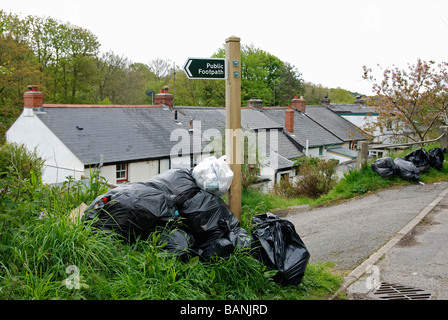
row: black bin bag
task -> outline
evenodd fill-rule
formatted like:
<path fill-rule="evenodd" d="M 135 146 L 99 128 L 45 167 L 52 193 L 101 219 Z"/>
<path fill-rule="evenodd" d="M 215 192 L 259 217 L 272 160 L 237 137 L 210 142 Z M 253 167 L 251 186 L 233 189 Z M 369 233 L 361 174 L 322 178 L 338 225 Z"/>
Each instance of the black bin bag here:
<path fill-rule="evenodd" d="M 444 158 L 444 154 L 441 148 L 434 148 L 429 151 L 429 162 L 430 166 L 440 171 L 443 167 Z"/>
<path fill-rule="evenodd" d="M 165 226 L 168 222 L 178 220 L 178 213 L 175 204 L 175 197 L 168 195 L 161 190 L 150 186 L 145 183 L 139 182 L 122 185 L 111 190 L 105 194 L 98 197 L 93 201 L 85 211 L 84 221 L 89 221 L 93 220 L 93 227 L 103 230 L 110 230 L 123 237 L 125 241 L 134 242 L 137 237 L 145 238 L 159 226 Z"/>
<path fill-rule="evenodd" d="M 253 240 L 251 246 L 256 258 L 268 267 L 278 271 L 273 280 L 285 285 L 299 285 L 303 279 L 310 256 L 309 252 L 300 237 L 295 230 L 294 226 L 290 221 L 282 219 L 270 212 L 254 216 L 252 220 L 253 225 L 252 236 Z"/>
<path fill-rule="evenodd" d="M 120 186 L 99 197 L 85 210 L 84 221 L 94 220 L 92 225 L 98 229 L 114 231 L 130 242 L 135 242 L 137 237 L 147 238 L 152 232 L 158 231 L 158 227 L 167 227 L 168 229 L 162 232 L 161 239 L 168 251 L 181 256 L 181 258 L 187 257 L 188 253 L 195 252 L 205 259 L 216 257 L 228 258 L 236 247 L 250 247 L 250 237 L 246 230 L 240 227 L 240 223 L 220 197 L 200 189 L 191 174 L 191 170 L 183 169 L 171 169 L 145 182 L 131 183 Z M 170 231 L 174 226 L 179 230 Z"/>
<path fill-rule="evenodd" d="M 250 237 L 246 230 L 240 227 L 239 221 L 233 214 L 223 200 L 219 197 L 203 190 L 199 190 L 194 196 L 186 200 L 179 209 L 180 216 L 184 219 L 183 222 L 187 227 L 186 231 L 194 235 L 198 252 L 202 257 L 207 259 L 216 256 L 224 258 L 228 258 L 229 254 L 237 247 L 250 247 Z"/>
<path fill-rule="evenodd" d="M 389 157 L 385 157 L 377 160 L 371 165 L 372 170 L 378 173 L 381 177 L 386 178 L 393 178 L 396 174 L 398 169 L 393 159 Z"/>
<path fill-rule="evenodd" d="M 411 180 L 415 181 L 419 180 L 420 174 L 418 168 L 411 162 L 399 157 L 397 157 L 394 161 L 397 166 L 397 172 L 399 176 L 403 179 L 407 180 Z"/>
<path fill-rule="evenodd" d="M 179 256 L 182 261 L 187 261 L 190 255 L 194 255 L 192 249 L 193 251 L 195 241 L 193 236 L 185 231 L 181 229 L 170 230 L 165 228 L 161 233 L 157 243 L 163 247 L 163 249 L 175 255 Z"/>
<path fill-rule="evenodd" d="M 152 187 L 157 188 L 163 191 L 167 194 L 177 196 L 190 193 L 190 196 L 201 189 L 197 185 L 189 169 L 170 169 L 152 178 L 145 183 Z"/>
<path fill-rule="evenodd" d="M 419 148 L 408 154 L 404 157 L 404 159 L 413 163 L 417 168 L 419 173 L 427 172 L 430 168 L 429 155 L 427 151 L 423 148 Z"/>

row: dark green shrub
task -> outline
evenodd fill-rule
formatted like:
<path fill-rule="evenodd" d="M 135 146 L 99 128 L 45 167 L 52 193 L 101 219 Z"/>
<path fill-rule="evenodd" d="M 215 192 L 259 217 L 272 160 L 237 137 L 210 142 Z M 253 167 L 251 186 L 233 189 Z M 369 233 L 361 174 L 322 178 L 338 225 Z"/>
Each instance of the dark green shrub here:
<path fill-rule="evenodd" d="M 298 162 L 298 176 L 294 182 L 291 182 L 290 179 L 282 179 L 279 185 L 274 185 L 274 193 L 288 198 L 301 197 L 317 198 L 329 192 L 335 185 L 337 181 L 336 173 L 337 161 L 331 160 L 327 161 L 316 158 L 307 158 Z"/>

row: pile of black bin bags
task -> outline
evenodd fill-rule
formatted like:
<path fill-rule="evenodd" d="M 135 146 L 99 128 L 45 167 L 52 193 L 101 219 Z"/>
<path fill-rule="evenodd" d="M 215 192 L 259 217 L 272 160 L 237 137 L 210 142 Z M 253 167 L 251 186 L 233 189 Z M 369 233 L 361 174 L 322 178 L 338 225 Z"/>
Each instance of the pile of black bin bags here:
<path fill-rule="evenodd" d="M 429 153 L 423 148 L 419 148 L 403 157 L 405 158 L 397 157 L 394 161 L 391 157 L 386 157 L 376 160 L 371 166 L 372 170 L 378 173 L 382 178 L 391 178 L 398 176 L 407 180 L 419 180 L 420 174 L 428 171 L 432 167 L 438 170 L 443 170 L 444 154 L 448 150 L 444 150 L 441 148 L 435 148 L 430 150 Z"/>
<path fill-rule="evenodd" d="M 199 188 L 190 170 L 184 169 L 171 169 L 145 182 L 131 183 L 119 186 L 94 200 L 85 211 L 84 220 L 100 230 L 109 231 L 120 236 L 126 242 L 133 243 L 138 238 L 146 238 L 156 231 L 161 230 L 159 241 L 165 244 L 164 249 L 178 255 L 184 261 L 190 257 L 197 255 L 206 260 L 216 257 L 227 259 L 236 247 L 250 248 L 254 256 L 265 265 L 278 271 L 274 280 L 283 284 L 300 284 L 305 272 L 310 255 L 291 222 L 279 218 L 271 213 L 259 215 L 253 218 L 253 239 L 243 227 L 220 197 Z"/>

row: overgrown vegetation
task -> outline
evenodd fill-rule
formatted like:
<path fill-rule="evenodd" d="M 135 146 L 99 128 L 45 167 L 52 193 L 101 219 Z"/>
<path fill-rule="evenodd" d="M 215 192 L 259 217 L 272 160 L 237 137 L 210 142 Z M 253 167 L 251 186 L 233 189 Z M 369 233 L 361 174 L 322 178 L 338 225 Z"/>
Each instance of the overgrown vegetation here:
<path fill-rule="evenodd" d="M 310 197 L 303 193 L 297 193 L 294 187 L 295 183 L 288 181 L 282 181 L 279 185 L 274 187 L 273 191 L 269 194 L 263 194 L 255 192 L 246 192 L 243 198 L 243 204 L 257 205 L 268 210 L 279 208 L 283 209 L 292 206 L 308 204 L 312 206 L 321 205 L 326 205 L 365 194 L 372 191 L 388 187 L 416 183 L 396 177 L 389 179 L 383 178 L 371 169 L 371 164 L 377 159 L 371 159 L 366 165 L 359 170 L 353 169 L 345 173 L 343 177 L 324 193 L 318 197 Z M 448 164 L 445 160 L 441 171 L 432 168 L 427 172 L 420 174 L 419 182 L 426 183 L 433 183 L 441 181 L 448 181 Z M 396 152 L 389 152 L 388 156 L 393 158 L 405 156 L 420 147 L 417 146 L 412 148 Z M 317 159 L 302 159 L 298 163 L 301 167 L 303 163 L 314 166 L 321 161 Z M 429 150 L 440 147 L 439 143 L 426 144 L 424 149 Z M 306 167 L 309 174 L 314 172 Z M 299 169 L 299 175 L 305 173 Z M 448 159 L 447 153 L 444 160 Z"/>
<path fill-rule="evenodd" d="M 118 299 L 122 300 L 137 299 L 178 299 L 183 300 L 208 299 L 261 299 L 265 300 L 282 299 L 323 299 L 334 293 L 342 282 L 342 278 L 334 273 L 332 264 L 309 264 L 301 286 L 282 286 L 271 281 L 274 271 L 268 269 L 245 250 L 236 251 L 228 260 L 220 259 L 208 262 L 193 258 L 185 262 L 164 250 L 159 241 L 160 234 L 155 233 L 148 239 L 141 239 L 131 246 L 101 232 L 97 232 L 87 224 L 73 222 L 69 214 L 80 202 L 89 203 L 105 190 L 98 172 L 93 169 L 89 183 L 67 181 L 63 187 L 51 187 L 42 184 L 40 180 L 42 161 L 37 154 L 26 151 L 23 146 L 7 145 L 0 150 L 1 167 L 0 222 L 0 299 L 28 300 L 33 299 L 45 300 L 50 299 Z M 243 225 L 250 230 L 250 218 L 265 209 L 261 207 L 245 206 L 242 215 Z M 20 155 L 20 162 L 15 155 Z M 20 196 L 15 192 L 20 189 Z"/>
<path fill-rule="evenodd" d="M 293 182 L 289 179 L 282 179 L 278 185 L 274 185 L 273 193 L 276 195 L 280 195 L 288 198 L 307 197 L 315 199 L 329 192 L 335 185 L 337 181 L 336 173 L 337 161 L 331 160 L 327 161 L 312 157 L 305 158 L 301 158 L 295 162 L 298 167 L 298 178 Z"/>

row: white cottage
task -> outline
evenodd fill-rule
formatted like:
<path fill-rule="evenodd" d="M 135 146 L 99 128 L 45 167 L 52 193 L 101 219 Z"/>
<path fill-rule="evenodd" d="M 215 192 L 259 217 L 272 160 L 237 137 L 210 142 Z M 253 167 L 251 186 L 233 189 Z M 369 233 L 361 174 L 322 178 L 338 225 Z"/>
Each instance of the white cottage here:
<path fill-rule="evenodd" d="M 29 91 L 24 94 L 25 105 L 22 113 L 6 133 L 7 142 L 23 143 L 31 150 L 36 149 L 45 160 L 43 178 L 44 183 L 59 183 L 64 181 L 68 175 L 78 180 L 89 175 L 91 167 L 101 165 L 101 174 L 111 184 L 144 181 L 171 168 L 186 167 L 191 168 L 199 162 L 205 148 L 213 141 L 215 146 L 222 145 L 223 140 L 220 134 L 225 126 L 225 109 L 208 107 L 172 107 L 172 96 L 165 87 L 155 98 L 156 105 L 76 105 L 44 104 L 41 93 L 36 86 L 30 86 Z M 283 127 L 265 115 L 251 108 L 242 108 L 242 127 L 252 130 L 257 135 L 262 132 L 274 132 L 275 141 L 267 138 L 267 152 L 278 152 L 282 160 L 280 166 L 276 160 L 274 170 L 263 170 L 268 173 L 267 178 L 274 181 L 284 172 L 290 172 L 293 165 L 292 159 L 303 156 L 302 147 L 282 131 Z"/>

